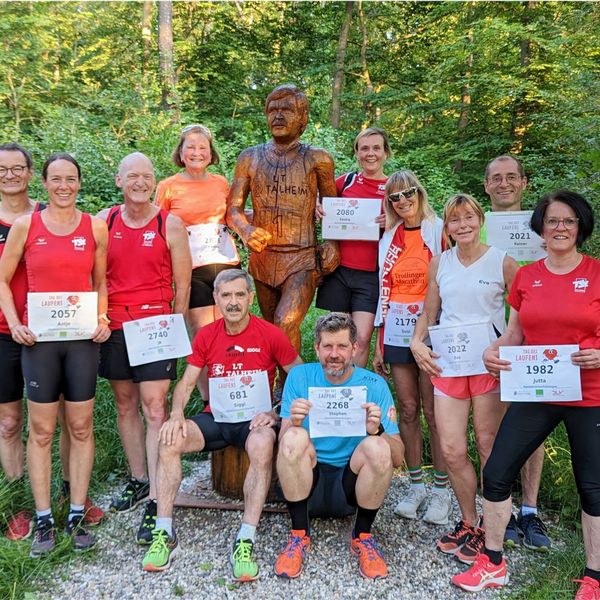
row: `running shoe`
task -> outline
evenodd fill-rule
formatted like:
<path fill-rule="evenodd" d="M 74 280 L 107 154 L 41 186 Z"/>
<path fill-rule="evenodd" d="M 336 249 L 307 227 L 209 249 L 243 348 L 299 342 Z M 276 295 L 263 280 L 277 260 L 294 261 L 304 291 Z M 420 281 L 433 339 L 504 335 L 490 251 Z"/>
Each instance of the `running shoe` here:
<path fill-rule="evenodd" d="M 453 531 L 444 535 L 436 544 L 437 549 L 446 554 L 455 554 L 468 540 L 474 533 L 474 528 L 462 520 L 456 524 L 456 525 Z"/>
<path fill-rule="evenodd" d="M 437 492 L 432 492 L 429 505 L 423 517 L 424 521 L 432 524 L 441 525 L 447 525 L 449 521 L 449 517 L 451 510 L 451 500 L 449 490 L 444 490 Z"/>
<path fill-rule="evenodd" d="M 370 533 L 360 533 L 359 537 L 351 539 L 351 553 L 358 557 L 360 574 L 365 578 L 372 579 L 379 579 L 387 577 L 388 573 L 387 565 L 375 539 Z"/>
<path fill-rule="evenodd" d="M 600 583 L 595 579 L 586 575 L 581 579 L 572 581 L 580 584 L 574 600 L 600 600 Z"/>
<path fill-rule="evenodd" d="M 94 504 L 90 498 L 86 497 L 84 508 L 84 523 L 89 526 L 96 526 L 100 524 L 105 517 L 105 512 L 101 508 Z"/>
<path fill-rule="evenodd" d="M 11 541 L 16 541 L 26 539 L 30 536 L 34 528 L 34 520 L 32 514 L 28 511 L 24 510 L 19 512 L 10 519 L 8 523 L 8 528 L 5 537 Z"/>
<path fill-rule="evenodd" d="M 521 545 L 521 537 L 517 521 L 512 513 L 510 519 L 505 531 L 504 536 L 504 546 L 512 548 Z"/>
<path fill-rule="evenodd" d="M 258 578 L 259 568 L 255 558 L 253 544 L 252 540 L 244 539 L 237 539 L 234 545 L 233 551 L 230 557 L 230 562 L 232 566 L 233 577 L 236 581 L 243 582 L 253 581 Z"/>
<path fill-rule="evenodd" d="M 508 584 L 509 578 L 506 562 L 503 557 L 500 565 L 494 565 L 489 559 L 487 555 L 482 552 L 478 556 L 474 563 L 467 571 L 453 576 L 451 581 L 455 585 L 469 592 L 477 592 L 487 587 L 499 587 Z"/>
<path fill-rule="evenodd" d="M 152 543 L 145 555 L 142 562 L 143 571 L 158 572 L 168 570 L 173 559 L 179 552 L 178 540 L 175 531 L 170 537 L 164 529 L 155 530 L 152 533 Z"/>
<path fill-rule="evenodd" d="M 30 551 L 30 557 L 35 558 L 39 557 L 53 550 L 56 544 L 56 531 L 54 523 L 48 519 L 39 519 L 34 530 L 34 537 Z"/>
<path fill-rule="evenodd" d="M 480 552 L 484 549 L 485 541 L 485 532 L 481 527 L 476 527 L 473 534 L 455 554 L 456 559 L 465 564 L 472 564 L 475 560 Z"/>
<path fill-rule="evenodd" d="M 426 491 L 424 486 L 418 486 L 420 487 L 410 488 L 407 493 L 396 505 L 394 509 L 394 513 L 402 517 L 409 519 L 417 519 L 417 510 L 425 503 L 427 496 Z"/>
<path fill-rule="evenodd" d="M 545 525 L 537 515 L 533 514 L 522 515 L 520 511 L 517 517 L 517 523 L 523 535 L 523 543 L 527 548 L 541 552 L 545 552 L 549 550 L 551 546 L 551 542 L 547 535 Z"/>
<path fill-rule="evenodd" d="M 91 549 L 96 543 L 95 537 L 83 527 L 84 521 L 83 516 L 74 516 L 67 524 L 65 528 L 65 534 L 71 536 L 74 550 L 79 552 Z"/>
<path fill-rule="evenodd" d="M 129 478 L 128 482 L 120 496 L 114 498 L 111 502 L 110 509 L 115 512 L 126 512 L 131 510 L 148 497 L 150 487 L 148 482 L 141 482 L 134 478 Z"/>
<path fill-rule="evenodd" d="M 291 530 L 286 546 L 280 553 L 276 561 L 274 568 L 275 574 L 281 577 L 291 578 L 295 578 L 299 576 L 303 569 L 303 564 L 310 547 L 310 537 L 306 535 L 306 530 Z"/>
<path fill-rule="evenodd" d="M 137 543 L 141 545 L 148 545 L 153 543 L 153 533 L 155 526 L 157 511 L 157 504 L 156 500 L 149 500 L 146 505 L 140 526 L 136 536 Z"/>

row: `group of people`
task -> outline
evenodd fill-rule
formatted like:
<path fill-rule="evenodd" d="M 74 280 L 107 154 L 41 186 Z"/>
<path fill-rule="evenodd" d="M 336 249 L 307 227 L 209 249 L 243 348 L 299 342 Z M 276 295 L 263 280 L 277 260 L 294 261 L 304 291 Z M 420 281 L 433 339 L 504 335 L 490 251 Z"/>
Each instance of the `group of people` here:
<path fill-rule="evenodd" d="M 32 557 L 51 551 L 57 539 L 50 498 L 50 449 L 57 421 L 61 422 L 61 460 L 70 506 L 66 529 L 78 551 L 96 543 L 87 526 L 103 517 L 87 496 L 94 452 L 93 409 L 97 373 L 110 381 L 117 408 L 117 424 L 131 472 L 126 487 L 111 503 L 112 511 L 128 511 L 146 502 L 136 541 L 150 546 L 143 559 L 144 571 L 165 571 L 181 548 L 173 523 L 173 506 L 181 479 L 181 455 L 235 446 L 247 452 L 250 465 L 244 483 L 244 513 L 229 556 L 236 581 L 253 581 L 260 571 L 255 554 L 256 528 L 271 484 L 273 463 L 292 523 L 289 537 L 275 564 L 275 574 L 292 579 L 300 575 L 310 547 L 310 518 L 356 515 L 349 547 L 364 577 L 378 579 L 389 573 L 371 528 L 391 482 L 393 469 L 407 463 L 410 488 L 393 510 L 401 517 L 447 526 L 451 513 L 450 483 L 462 514 L 455 528 L 441 536 L 436 547 L 471 567 L 452 581 L 469 592 L 509 582 L 502 545 L 548 550 L 551 544 L 537 510 L 545 439 L 561 421 L 568 431 L 577 486 L 581 498 L 586 567 L 576 598 L 600 599 L 600 469 L 596 460 L 600 410 L 600 263 L 579 250 L 594 228 L 593 210 L 581 195 L 562 190 L 542 198 L 533 211 L 530 228 L 542 238 L 547 258 L 522 267 L 504 251 L 486 244 L 485 213 L 473 196 L 459 193 L 448 200 L 439 219 L 419 178 L 408 169 L 385 176 L 385 163 L 392 153 L 385 130 L 374 127 L 363 130 L 353 144 L 359 170 L 335 178 L 330 154 L 298 141 L 309 119 L 307 98 L 294 86 L 279 86 L 268 96 L 264 110 L 273 139 L 240 154 L 232 185 L 206 169 L 220 160 L 210 131 L 201 124 L 184 127 L 172 159 L 181 172 L 156 185 L 151 160 L 137 152 L 122 159 L 115 180 L 124 202 L 92 217 L 75 208 L 82 175 L 77 161 L 68 154 L 52 154 L 41 169 L 48 205 L 32 202 L 27 191 L 33 172 L 30 154 L 18 144 L 0 145 L 0 330 L 2 381 L 0 385 L 0 456 L 7 478 L 17 481 L 23 474 L 22 419 L 23 380 L 27 391 L 29 422 L 27 462 L 36 511 L 34 520 L 23 516 L 8 528 L 14 540 L 33 532 Z M 500 403 L 499 372 L 510 368 L 497 349 L 525 344 L 577 344 L 570 360 L 581 369 L 581 401 Z M 130 366 L 122 324 L 142 318 L 173 313 L 185 314 L 193 341 L 185 372 L 174 388 L 170 413 L 166 394 L 176 374 L 176 358 Z M 97 292 L 97 327 L 86 340 L 40 341 L 28 326 L 27 293 Z M 379 241 L 348 240 L 316 242 L 316 222 L 327 215 L 320 199 L 327 196 L 364 199 L 382 204 Z M 446 377 L 428 338 L 429 328 L 486 323 L 489 346 L 482 356 L 487 373 Z M 493 211 L 519 211 L 528 179 L 519 160 L 501 155 L 487 164 L 483 183 Z M 347 408 L 357 402 L 365 420 L 360 435 L 311 435 L 311 419 L 320 392 Z M 300 326 L 316 292 L 316 306 L 331 312 L 317 319 L 313 341 L 318 363 L 302 364 Z M 472 412 L 484 497 L 483 516 L 476 509 L 477 475 L 468 454 L 468 422 Z M 424 482 L 421 410 L 427 420 L 434 473 L 430 496 Z M 203 413 L 186 417 L 184 410 L 196 385 L 207 403 Z M 516 516 L 511 513 L 511 489 L 520 471 L 524 500 Z M 233 231 L 250 250 L 248 273 L 241 269 Z M 273 408 L 273 391 L 278 368 L 283 402 Z M 255 291 L 263 319 L 249 314 Z M 375 327 L 373 371 L 366 369 Z M 245 209 L 249 193 L 253 211 Z"/>

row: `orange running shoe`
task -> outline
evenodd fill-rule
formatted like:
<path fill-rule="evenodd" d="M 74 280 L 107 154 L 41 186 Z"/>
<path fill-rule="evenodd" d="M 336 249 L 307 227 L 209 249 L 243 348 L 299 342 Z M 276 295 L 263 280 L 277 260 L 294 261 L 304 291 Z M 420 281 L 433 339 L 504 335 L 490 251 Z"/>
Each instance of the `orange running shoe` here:
<path fill-rule="evenodd" d="M 6 534 L 6 538 L 12 541 L 22 540 L 28 538 L 32 533 L 34 526 L 34 520 L 31 513 L 28 511 L 24 510 L 19 512 L 9 520 L 8 527 Z"/>
<path fill-rule="evenodd" d="M 386 563 L 374 537 L 369 533 L 360 533 L 358 538 L 351 539 L 351 550 L 352 554 L 358 557 L 360 574 L 365 578 L 374 579 L 378 579 L 387 577 L 388 571 Z"/>
<path fill-rule="evenodd" d="M 444 535 L 436 544 L 438 550 L 447 554 L 455 554 L 475 533 L 474 528 L 463 520 L 461 520 L 456 525 L 454 530 Z"/>
<path fill-rule="evenodd" d="M 294 530 L 292 529 L 285 547 L 280 553 L 275 563 L 274 570 L 275 574 L 281 577 L 291 578 L 295 578 L 299 576 L 303 569 L 303 563 L 309 550 L 310 544 L 310 537 L 306 535 L 306 530 Z"/>
<path fill-rule="evenodd" d="M 472 564 L 476 559 L 478 554 L 483 551 L 485 544 L 485 531 L 479 527 L 475 527 L 473 535 L 463 544 L 461 548 L 456 551 L 455 558 L 459 561 L 465 564 Z"/>
<path fill-rule="evenodd" d="M 99 507 L 94 504 L 89 497 L 86 497 L 84 508 L 84 523 L 90 526 L 94 526 L 99 525 L 106 516 L 103 510 Z"/>

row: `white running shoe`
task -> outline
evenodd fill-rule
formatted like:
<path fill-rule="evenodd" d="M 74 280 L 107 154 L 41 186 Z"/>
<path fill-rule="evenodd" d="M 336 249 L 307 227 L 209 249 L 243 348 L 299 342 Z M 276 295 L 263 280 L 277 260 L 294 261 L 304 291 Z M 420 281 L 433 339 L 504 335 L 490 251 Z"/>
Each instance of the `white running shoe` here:
<path fill-rule="evenodd" d="M 449 490 L 442 490 L 444 491 L 432 492 L 430 502 L 428 508 L 423 518 L 424 521 L 430 523 L 438 525 L 447 525 L 449 522 L 449 516 L 451 512 L 451 500 Z"/>
<path fill-rule="evenodd" d="M 417 511 L 422 504 L 424 503 L 427 497 L 426 491 L 424 486 L 420 487 L 411 487 L 402 500 L 394 507 L 394 513 L 408 519 L 417 519 Z"/>

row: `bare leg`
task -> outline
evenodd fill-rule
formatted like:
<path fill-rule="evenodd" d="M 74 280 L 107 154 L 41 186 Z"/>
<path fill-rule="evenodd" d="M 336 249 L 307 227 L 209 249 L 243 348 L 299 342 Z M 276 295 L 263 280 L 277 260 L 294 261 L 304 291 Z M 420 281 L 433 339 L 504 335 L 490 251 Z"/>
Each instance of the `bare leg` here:
<path fill-rule="evenodd" d="M 467 441 L 467 430 L 471 401 L 436 395 L 434 399 L 435 413 L 435 419 L 440 439 L 442 453 L 446 463 L 451 484 L 459 504 L 463 520 L 475 525 L 478 518 L 475 501 L 477 486 L 477 480 L 474 468 L 468 456 Z"/>
<path fill-rule="evenodd" d="M 269 427 L 261 427 L 251 431 L 246 442 L 246 449 L 250 462 L 243 489 L 244 495 L 245 508 L 242 521 L 250 525 L 257 525 L 268 493 L 271 482 L 273 455 L 273 450 L 275 442 L 275 431 Z"/>
<path fill-rule="evenodd" d="M 359 444 L 352 455 L 350 465 L 352 472 L 358 475 L 355 488 L 358 506 L 367 509 L 378 509 L 383 503 L 392 478 L 392 463 L 390 447 L 385 440 L 377 436 L 367 436 Z"/>
<path fill-rule="evenodd" d="M 489 393 L 474 397 L 472 401 L 473 407 L 473 421 L 477 448 L 480 457 L 481 469 L 481 474 L 490 455 L 497 432 L 505 412 L 504 405 L 500 402 L 498 393 Z M 480 479 L 484 480 L 482 474 Z"/>
<path fill-rule="evenodd" d="M 128 461 L 132 476 L 141 480 L 147 479 L 144 425 L 139 410 L 139 387 L 130 380 L 110 380 L 115 398 L 117 411 L 117 423 L 122 444 Z"/>
<path fill-rule="evenodd" d="M 422 409 L 428 424 L 430 444 L 434 469 L 442 474 L 446 472 L 446 464 L 441 449 L 439 435 L 435 421 L 433 387 L 430 377 L 420 369 L 418 372 L 419 383 L 419 387 Z"/>
<path fill-rule="evenodd" d="M 596 571 L 600 570 L 600 516 L 591 516 L 582 510 L 582 529 L 586 560 L 586 566 L 591 569 Z"/>
<path fill-rule="evenodd" d="M 24 447 L 22 439 L 23 423 L 22 404 L 22 400 L 0 404 L 0 463 L 8 481 L 14 481 L 19 479 L 23 476 L 24 462 Z"/>
<path fill-rule="evenodd" d="M 503 547 L 504 533 L 508 524 L 511 515 L 512 503 L 511 497 L 500 502 L 493 502 L 483 499 L 483 512 L 485 527 L 485 544 L 488 549 L 494 551 L 501 551 Z"/>
<path fill-rule="evenodd" d="M 70 497 L 73 504 L 85 505 L 94 459 L 93 410 L 94 406 L 94 398 L 86 401 L 78 402 L 65 402 L 65 413 L 66 429 L 70 439 L 69 473 L 70 477 Z"/>
<path fill-rule="evenodd" d="M 37 403 L 28 401 L 29 419 L 29 434 L 27 444 L 27 462 L 30 481 L 36 509 L 45 510 L 51 506 L 50 491 L 51 463 L 51 446 L 56 426 L 59 402 L 47 403 Z"/>
<path fill-rule="evenodd" d="M 313 469 L 316 465 L 316 452 L 307 432 L 301 427 L 290 427 L 279 441 L 279 449 L 277 457 L 277 470 L 281 486 L 285 499 L 291 502 L 303 500 L 309 496 L 313 480 Z"/>
<path fill-rule="evenodd" d="M 158 491 L 157 500 L 157 517 L 171 518 L 173 513 L 173 504 L 182 479 L 181 460 L 182 454 L 189 452 L 199 452 L 205 447 L 205 440 L 199 428 L 193 421 L 187 420 L 187 434 L 184 439 L 180 432 L 173 445 L 160 443 L 156 479 L 156 486 Z"/>
<path fill-rule="evenodd" d="M 222 316 L 216 305 L 207 306 L 190 309 L 188 312 L 188 319 L 191 332 L 192 338 L 199 332 L 201 328 L 213 322 Z M 206 368 L 203 368 L 198 379 L 197 386 L 202 397 L 206 402 L 208 399 L 208 378 Z"/>
<path fill-rule="evenodd" d="M 521 470 L 523 504 L 536 508 L 541 479 L 545 454 L 544 444 L 541 444 L 526 462 Z"/>
<path fill-rule="evenodd" d="M 354 361 L 356 365 L 363 368 L 366 366 L 369 356 L 371 342 L 374 326 L 374 321 L 375 315 L 365 311 L 356 311 L 352 313 L 352 318 L 356 325 L 357 329 L 357 335 L 358 349 L 356 353 Z"/>
<path fill-rule="evenodd" d="M 167 395 L 170 383 L 170 380 L 160 380 L 143 382 L 138 384 L 142 408 L 146 423 L 146 433 L 145 440 L 148 476 L 150 484 L 149 498 L 154 500 L 157 496 L 156 483 L 156 471 L 158 459 L 158 437 L 161 426 L 166 420 L 168 416 Z"/>
<path fill-rule="evenodd" d="M 59 453 L 61 464 L 62 477 L 64 481 L 70 481 L 69 468 L 70 444 L 70 438 L 67 431 L 67 426 L 65 421 L 64 402 L 65 404 L 64 398 L 61 394 L 59 401 L 58 421 L 60 425 L 59 448 Z"/>

